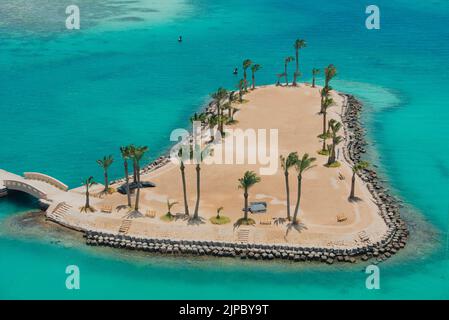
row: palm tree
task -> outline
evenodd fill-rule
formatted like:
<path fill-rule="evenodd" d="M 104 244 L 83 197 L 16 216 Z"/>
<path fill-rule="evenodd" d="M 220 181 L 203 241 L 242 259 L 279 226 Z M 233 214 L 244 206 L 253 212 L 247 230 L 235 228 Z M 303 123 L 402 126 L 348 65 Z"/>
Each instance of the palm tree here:
<path fill-rule="evenodd" d="M 255 64 L 251 66 L 252 76 L 252 88 L 254 91 L 255 87 L 255 73 L 259 70 L 261 69 L 261 65 L 257 64 Z"/>
<path fill-rule="evenodd" d="M 232 124 L 233 122 L 233 113 L 235 109 L 229 102 L 227 102 L 222 105 L 223 113 L 226 109 L 227 111 L 227 115 L 223 114 L 219 119 L 224 124 Z M 222 136 L 224 135 L 224 131 L 220 133 L 222 134 Z"/>
<path fill-rule="evenodd" d="M 295 165 L 298 160 L 298 156 L 297 152 L 291 152 L 285 159 L 285 157 L 281 155 L 280 158 L 281 162 L 281 166 L 284 171 L 286 189 L 287 201 L 286 199 L 287 209 L 287 218 L 290 222 L 291 218 L 290 209 L 290 198 L 289 177 L 289 169 Z"/>
<path fill-rule="evenodd" d="M 248 82 L 247 81 L 247 69 L 252 65 L 252 61 L 249 59 L 245 59 L 243 62 L 244 77 L 243 79 L 244 81 L 244 90 L 247 91 Z"/>
<path fill-rule="evenodd" d="M 190 122 L 192 123 L 196 121 L 198 121 L 202 123 L 206 120 L 206 114 L 202 112 L 203 113 L 194 113 L 194 115 L 190 117 Z"/>
<path fill-rule="evenodd" d="M 327 131 L 328 131 L 326 127 L 327 121 L 327 110 L 330 106 L 334 105 L 334 102 L 332 98 L 328 96 L 327 89 L 325 88 L 323 88 L 321 92 L 322 96 L 324 95 L 324 97 L 322 100 L 321 112 L 323 116 L 323 128 L 322 137 L 326 137 L 324 136 L 327 135 Z M 324 151 L 324 146 L 323 149 Z"/>
<path fill-rule="evenodd" d="M 296 55 L 296 68 L 294 76 L 293 85 L 294 86 L 298 85 L 297 84 L 297 77 L 300 76 L 299 63 L 299 50 L 306 47 L 306 41 L 301 39 L 297 39 L 294 44 L 295 51 Z"/>
<path fill-rule="evenodd" d="M 103 168 L 104 172 L 105 187 L 104 192 L 108 192 L 109 190 L 108 170 L 108 168 L 112 165 L 113 161 L 113 159 L 112 155 L 108 155 L 110 156 L 104 156 L 103 159 L 96 160 L 98 161 L 96 162 L 100 165 L 99 166 Z"/>
<path fill-rule="evenodd" d="M 238 97 L 235 93 L 235 91 L 231 91 L 228 96 L 228 100 L 227 104 L 230 106 L 229 111 L 230 122 L 233 123 L 234 123 L 234 115 L 237 110 L 234 106 L 233 108 L 233 103 L 239 100 L 239 95 Z"/>
<path fill-rule="evenodd" d="M 333 119 L 332 118 L 329 122 L 329 127 L 331 132 L 332 142 L 330 153 L 328 160 L 328 165 L 335 163 L 336 159 L 336 146 L 343 140 L 343 136 L 338 136 L 338 131 L 341 129 L 342 125 L 341 123 Z"/>
<path fill-rule="evenodd" d="M 261 178 L 256 175 L 257 174 L 252 171 L 246 171 L 243 177 L 243 178 L 238 179 L 239 183 L 239 184 L 238 188 L 244 190 L 244 218 L 243 218 L 246 222 L 248 219 L 248 191 L 250 187 L 261 181 Z"/>
<path fill-rule="evenodd" d="M 331 64 L 326 67 L 324 71 L 325 77 L 325 86 L 323 87 L 329 88 L 329 90 L 333 89 L 329 86 L 330 81 L 337 75 L 337 71 L 336 67 L 332 64 Z"/>
<path fill-rule="evenodd" d="M 140 192 L 141 187 L 140 172 L 140 162 L 142 159 L 144 155 L 148 150 L 148 146 L 141 146 L 143 147 L 139 147 L 135 148 L 135 150 L 133 154 L 133 158 L 135 162 L 136 166 L 137 174 L 137 190 L 135 202 L 135 206 L 134 210 L 137 211 L 139 210 Z"/>
<path fill-rule="evenodd" d="M 131 157 L 131 151 L 129 146 L 121 146 L 120 149 L 121 155 L 124 161 L 125 180 L 126 182 L 126 190 L 128 203 L 128 207 L 131 207 L 131 197 L 129 183 L 128 161 Z"/>
<path fill-rule="evenodd" d="M 304 172 L 315 166 L 311 164 L 317 159 L 312 157 L 310 157 L 306 152 L 300 160 L 298 159 L 295 165 L 298 174 L 297 179 L 298 184 L 297 193 L 297 200 L 296 204 L 292 223 L 294 224 L 298 224 L 297 217 L 297 216 L 299 209 L 301 196 L 302 180 L 302 176 Z"/>
<path fill-rule="evenodd" d="M 137 183 L 137 175 L 136 162 L 134 158 L 134 154 L 136 150 L 136 146 L 132 144 L 130 146 L 129 144 L 129 149 L 130 155 L 133 160 L 133 182 L 136 183 Z"/>
<path fill-rule="evenodd" d="M 213 114 L 208 118 L 209 132 L 210 130 L 211 140 L 209 141 L 213 142 L 215 139 L 215 134 L 214 130 L 215 126 L 217 126 L 219 122 L 219 117 L 217 114 Z"/>
<path fill-rule="evenodd" d="M 217 210 L 217 214 L 216 218 L 219 219 L 220 219 L 220 215 L 221 211 L 225 208 L 223 207 L 219 207 Z"/>
<path fill-rule="evenodd" d="M 327 97 L 332 89 L 332 88 L 329 84 L 332 79 L 337 75 L 337 71 L 335 66 L 331 63 L 329 66 L 324 69 L 325 79 L 325 84 L 322 91 L 321 100 L 321 114 L 323 111 L 323 104 L 325 97 Z"/>
<path fill-rule="evenodd" d="M 276 86 L 280 86 L 281 85 L 280 82 L 282 77 L 284 77 L 284 73 L 280 73 L 276 75 L 277 77 L 277 79 Z"/>
<path fill-rule="evenodd" d="M 245 89 L 245 81 L 246 80 L 242 79 L 237 83 L 236 87 L 239 91 L 239 102 L 242 103 L 243 101 L 243 93 Z"/>
<path fill-rule="evenodd" d="M 183 150 L 181 147 L 178 153 L 178 154 L 180 161 L 180 168 L 182 180 L 183 194 L 184 205 L 185 213 L 186 216 L 189 216 L 189 210 L 187 198 L 186 183 L 185 170 L 185 166 L 183 156 Z"/>
<path fill-rule="evenodd" d="M 235 95 L 235 91 L 231 91 L 228 96 L 228 103 L 231 104 L 237 101 L 238 99 L 239 98 Z"/>
<path fill-rule="evenodd" d="M 312 81 L 312 87 L 315 88 L 316 78 L 316 77 L 320 72 L 320 70 L 316 68 L 313 68 L 312 73 L 313 78 Z"/>
<path fill-rule="evenodd" d="M 295 60 L 295 58 L 291 56 L 284 58 L 284 74 L 287 87 L 288 85 L 288 75 L 287 71 L 288 63 L 289 63 Z"/>
<path fill-rule="evenodd" d="M 223 104 L 223 110 L 227 110 L 228 111 L 228 115 L 223 117 L 226 118 L 222 120 L 225 120 L 230 119 L 232 116 L 232 112 L 233 108 L 231 104 L 232 103 L 227 102 Z"/>
<path fill-rule="evenodd" d="M 171 202 L 168 198 L 167 200 L 167 214 L 166 214 L 169 218 L 173 217 L 173 216 L 171 212 L 172 207 L 176 205 L 177 204 L 179 203 L 177 202 Z"/>
<path fill-rule="evenodd" d="M 84 181 L 83 180 L 83 185 L 84 185 L 86 189 L 85 194 L 86 198 L 85 202 L 85 206 L 80 209 L 81 212 L 95 212 L 95 210 L 94 208 L 90 206 L 90 195 L 89 190 L 93 185 L 97 184 L 92 176 L 89 177 L 89 178 Z"/>
<path fill-rule="evenodd" d="M 369 165 L 369 163 L 365 161 L 361 161 L 357 163 L 352 167 L 353 174 L 352 177 L 351 185 L 351 189 L 350 193 L 349 200 L 353 200 L 356 199 L 355 194 L 355 175 L 360 171 L 366 169 Z"/>
<path fill-rule="evenodd" d="M 204 149 L 201 149 L 201 146 L 197 145 L 194 146 L 195 150 L 193 152 L 193 156 L 192 156 L 196 164 L 195 168 L 196 172 L 197 196 L 194 213 L 193 218 L 193 220 L 197 220 L 199 219 L 199 215 L 198 213 L 199 209 L 200 197 L 200 173 L 201 169 L 200 166 L 202 162 L 209 152 L 209 146 Z"/>
<path fill-rule="evenodd" d="M 217 89 L 217 91 L 211 94 L 212 100 L 213 98 L 216 103 L 217 109 L 217 115 L 220 117 L 222 117 L 223 113 L 223 111 L 221 107 L 221 103 L 223 99 L 225 99 L 228 95 L 228 94 L 227 90 L 221 87 Z M 218 128 L 221 133 L 223 132 L 223 121 L 220 120 L 222 119 L 219 119 Z"/>

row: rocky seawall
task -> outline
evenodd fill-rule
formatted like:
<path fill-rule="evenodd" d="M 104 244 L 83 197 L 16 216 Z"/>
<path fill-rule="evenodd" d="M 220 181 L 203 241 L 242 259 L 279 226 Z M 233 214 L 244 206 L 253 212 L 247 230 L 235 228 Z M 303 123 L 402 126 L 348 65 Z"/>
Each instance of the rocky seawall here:
<path fill-rule="evenodd" d="M 128 235 L 89 231 L 85 231 L 86 244 L 93 246 L 105 246 L 133 250 L 139 250 L 154 253 L 176 255 L 188 255 L 230 257 L 243 259 L 264 260 L 282 259 L 298 262 L 312 261 L 330 264 L 338 262 L 354 263 L 360 260 L 364 261 L 371 260 L 376 264 L 389 258 L 406 246 L 408 235 L 407 226 L 400 216 L 400 206 L 398 200 L 389 193 L 387 189 L 382 183 L 373 169 L 366 169 L 357 173 L 367 186 L 379 208 L 379 213 L 386 223 L 388 230 L 381 240 L 375 243 L 367 242 L 356 247 L 346 249 L 330 248 L 305 247 L 286 244 L 249 244 L 213 241 L 197 241 L 143 238 Z M 353 95 L 342 95 L 345 100 L 342 117 L 345 133 L 345 144 L 342 152 L 347 162 L 352 165 L 360 161 L 366 150 L 365 134 L 360 122 L 360 114 L 362 110 L 362 105 Z M 209 106 L 207 112 L 213 112 L 213 106 Z"/>

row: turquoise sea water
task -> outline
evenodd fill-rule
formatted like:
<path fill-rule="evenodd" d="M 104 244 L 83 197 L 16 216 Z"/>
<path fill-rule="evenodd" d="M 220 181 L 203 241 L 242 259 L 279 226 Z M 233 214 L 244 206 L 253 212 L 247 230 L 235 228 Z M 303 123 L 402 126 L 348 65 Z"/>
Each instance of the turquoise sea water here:
<path fill-rule="evenodd" d="M 293 54 L 292 43 L 298 37 L 307 39 L 308 47 L 300 54 L 305 79 L 310 80 L 310 69 L 334 63 L 340 71 L 334 87 L 357 95 L 367 105 L 364 120 L 372 146 L 371 154 L 396 194 L 405 201 L 404 216 L 410 224 L 412 235 L 408 249 L 381 266 L 381 291 L 366 290 L 364 266 L 305 266 L 278 264 L 258 265 L 231 260 L 172 259 L 161 257 L 129 257 L 124 253 L 103 249 L 95 251 L 75 244 L 55 244 L 44 238 L 12 236 L 7 232 L 0 233 L 0 298 L 358 298 L 362 299 L 423 298 L 449 298 L 449 260 L 445 249 L 449 218 L 449 107 L 448 75 L 444 68 L 449 58 L 448 3 L 444 1 L 376 1 L 381 10 L 381 29 L 375 31 L 364 28 L 366 1 L 308 1 L 256 0 L 246 3 L 235 0 L 201 0 L 181 1 L 121 0 L 69 1 L 80 6 L 82 22 L 81 31 L 64 30 L 66 4 L 56 0 L 44 1 L 32 0 L 24 1 L 2 0 L 0 5 L 0 168 L 15 172 L 43 171 L 64 181 L 72 187 L 78 186 L 82 178 L 91 174 L 102 177 L 94 160 L 112 152 L 118 158 L 118 146 L 129 143 L 150 145 L 150 160 L 168 147 L 171 129 L 188 126 L 187 118 L 206 101 L 208 94 L 219 86 L 233 87 L 238 79 L 232 75 L 232 69 L 248 57 L 264 66 L 257 76 L 259 84 L 272 83 L 283 67 L 283 57 Z M 37 206 L 33 200 L 17 196 L 0 199 L 0 221 Z M 81 271 L 81 291 L 65 290 L 65 266 L 77 264 Z M 111 176 L 121 175 L 121 166 L 112 167 Z M 176 40 L 180 33 L 185 39 L 181 45 Z"/>

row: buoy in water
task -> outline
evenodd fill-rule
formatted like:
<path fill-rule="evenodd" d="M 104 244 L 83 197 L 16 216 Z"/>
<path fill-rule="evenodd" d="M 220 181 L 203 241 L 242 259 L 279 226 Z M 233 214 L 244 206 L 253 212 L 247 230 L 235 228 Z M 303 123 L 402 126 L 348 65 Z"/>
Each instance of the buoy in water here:
<path fill-rule="evenodd" d="M 182 36 L 179 36 L 178 41 L 178 42 L 182 42 L 183 41 Z"/>
<path fill-rule="evenodd" d="M 238 74 L 238 70 L 236 67 L 233 72 L 234 75 L 237 75 Z"/>

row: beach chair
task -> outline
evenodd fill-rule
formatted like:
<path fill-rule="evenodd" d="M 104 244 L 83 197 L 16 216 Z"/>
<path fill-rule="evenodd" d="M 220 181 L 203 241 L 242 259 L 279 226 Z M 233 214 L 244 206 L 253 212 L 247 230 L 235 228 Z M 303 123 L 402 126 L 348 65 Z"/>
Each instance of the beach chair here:
<path fill-rule="evenodd" d="M 337 222 L 343 222 L 347 220 L 347 218 L 344 213 L 343 214 L 337 215 Z"/>
<path fill-rule="evenodd" d="M 154 210 L 150 210 L 150 209 L 146 211 L 146 215 L 144 216 L 151 218 L 155 218 L 156 216 L 156 211 Z"/>
<path fill-rule="evenodd" d="M 266 216 L 268 217 L 263 217 L 261 218 L 259 223 L 262 225 L 271 225 L 272 223 L 272 217 L 270 216 Z"/>
<path fill-rule="evenodd" d="M 359 239 L 363 241 L 363 242 L 370 243 L 371 243 L 371 241 L 369 237 L 367 235 L 365 231 L 362 231 L 358 233 Z"/>
<path fill-rule="evenodd" d="M 338 176 L 339 180 L 345 180 L 345 178 L 340 172 Z"/>
<path fill-rule="evenodd" d="M 101 209 L 101 212 L 106 213 L 112 213 L 112 206 L 108 205 L 104 205 Z"/>

